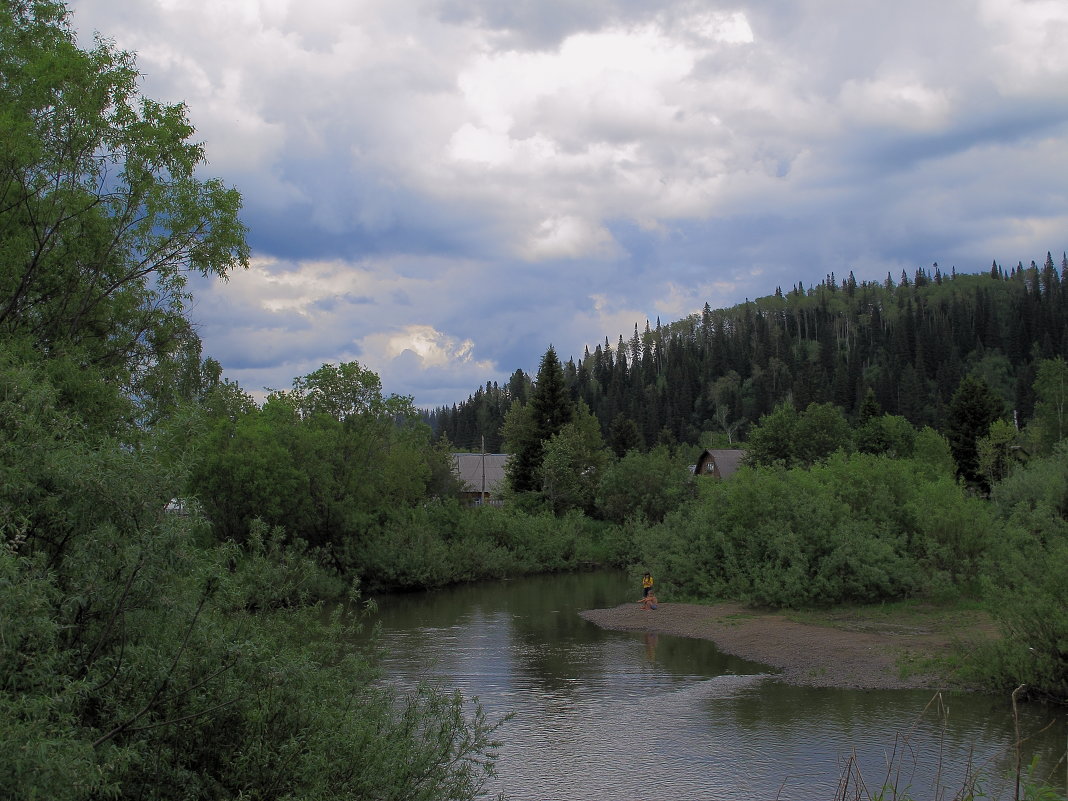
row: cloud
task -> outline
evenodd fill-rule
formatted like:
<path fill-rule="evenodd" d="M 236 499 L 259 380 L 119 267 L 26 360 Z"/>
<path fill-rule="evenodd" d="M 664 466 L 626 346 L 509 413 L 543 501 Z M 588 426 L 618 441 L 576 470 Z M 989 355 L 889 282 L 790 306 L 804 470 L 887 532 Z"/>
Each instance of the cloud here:
<path fill-rule="evenodd" d="M 503 380 L 518 367 L 532 372 L 550 341 L 564 357 L 660 317 L 664 321 L 770 293 L 777 286 L 812 285 L 831 272 L 874 280 L 933 263 L 985 270 L 992 259 L 1012 264 L 1064 249 L 1068 149 L 1068 6 L 1055 0 L 973 0 L 828 3 L 748 0 L 727 7 L 685 0 L 502 3 L 495 0 L 215 0 L 143 0 L 120 8 L 107 0 L 73 0 L 74 24 L 87 35 L 95 27 L 138 55 L 147 96 L 186 103 L 210 161 L 206 172 L 242 189 L 255 262 L 227 284 L 198 282 L 194 313 L 208 352 L 242 385 L 283 387 L 326 362 L 355 358 L 381 372 L 386 387 L 428 406 L 460 400 L 487 380 Z"/>

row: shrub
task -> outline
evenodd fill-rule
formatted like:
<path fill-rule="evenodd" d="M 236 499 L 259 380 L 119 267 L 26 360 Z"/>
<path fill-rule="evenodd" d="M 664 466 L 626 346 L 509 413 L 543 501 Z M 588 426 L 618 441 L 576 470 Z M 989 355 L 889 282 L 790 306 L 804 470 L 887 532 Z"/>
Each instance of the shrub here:
<path fill-rule="evenodd" d="M 979 500 L 968 497 L 948 475 L 932 481 L 919 476 L 912 462 L 864 454 L 849 456 L 838 453 L 813 469 L 745 468 L 725 482 L 704 482 L 698 502 L 667 517 L 663 525 L 653 527 L 641 545 L 641 558 L 680 596 L 699 598 L 731 597 L 755 604 L 771 606 L 798 606 L 881 601 L 913 596 L 946 580 L 974 583 L 994 525 Z"/>
<path fill-rule="evenodd" d="M 13 798 L 82 799 L 86 798 L 291 797 L 469 798 L 477 794 L 491 764 L 493 725 L 460 699 L 426 691 L 405 700 L 376 685 L 372 651 L 355 643 L 361 617 L 340 609 L 329 619 L 309 600 L 324 589 L 323 574 L 310 554 L 255 525 L 246 544 L 197 545 L 204 522 L 164 511 L 176 482 L 155 461 L 149 436 L 138 450 L 99 436 L 90 440 L 76 413 L 56 407 L 57 394 L 34 366 L 0 365 L 0 452 L 4 455 L 0 499 L 4 522 L 0 547 L 0 731 L 0 786 Z"/>

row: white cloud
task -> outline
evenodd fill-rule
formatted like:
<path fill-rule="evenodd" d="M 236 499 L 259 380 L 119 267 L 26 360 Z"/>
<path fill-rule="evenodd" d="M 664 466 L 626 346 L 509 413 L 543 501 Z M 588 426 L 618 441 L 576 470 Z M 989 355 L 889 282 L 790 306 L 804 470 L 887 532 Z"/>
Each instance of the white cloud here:
<path fill-rule="evenodd" d="M 542 168 L 559 154 L 555 146 L 546 136 L 538 135 L 519 140 L 511 138 L 507 133 L 484 127 L 477 127 L 471 123 L 466 123 L 450 137 L 449 154 L 454 160 L 473 162 L 491 167 L 507 166 L 530 173 Z"/>
<path fill-rule="evenodd" d="M 421 365 L 425 367 L 443 367 L 460 363 L 469 364 L 489 373 L 495 368 L 490 362 L 474 360 L 474 342 L 470 339 L 458 340 L 443 333 L 428 325 L 407 325 L 398 329 L 369 334 L 360 340 L 361 351 L 371 353 L 382 360 L 389 361 L 409 352 L 417 356 Z"/>
<path fill-rule="evenodd" d="M 952 111 L 951 103 L 945 92 L 925 86 L 921 79 L 907 76 L 891 76 L 864 81 L 850 80 L 842 86 L 840 101 L 840 113 L 853 124 L 915 130 L 936 130 L 945 126 Z"/>
<path fill-rule="evenodd" d="M 1068 52 L 1064 46 L 1068 33 L 1068 5 L 1060 0 L 982 0 L 979 4 L 980 14 L 994 36 L 993 51 L 996 55 L 997 68 L 990 73 L 1004 92 L 1013 93 L 1057 86 L 1048 80 L 1063 77 L 1068 68 Z M 1068 90 L 1061 81 L 1060 93 L 1063 97 Z"/>
<path fill-rule="evenodd" d="M 618 249 L 611 235 L 605 228 L 578 217 L 565 215 L 551 217 L 542 221 L 532 235 L 527 240 L 522 253 L 529 261 L 539 261 L 553 259 L 573 259 L 581 257 L 591 257 L 605 259 L 617 254 Z"/>
<path fill-rule="evenodd" d="M 431 403 L 457 401 L 486 379 L 533 368 L 550 340 L 562 354 L 642 326 L 646 316 L 673 319 L 803 282 L 810 286 L 829 272 L 881 279 L 889 266 L 1026 261 L 1063 248 L 1068 142 L 1068 5 L 1058 0 L 971 0 L 769 4 L 748 0 L 718 9 L 694 0 L 576 4 L 500 4 L 490 0 L 137 0 L 71 0 L 77 28 L 98 29 L 137 54 L 147 96 L 186 103 L 215 174 L 243 191 L 256 261 L 227 285 L 198 285 L 197 317 L 209 352 L 241 383 L 282 387 L 326 361 L 355 357 L 380 369 L 388 389 Z"/>
<path fill-rule="evenodd" d="M 412 260 L 346 262 L 341 260 L 292 263 L 272 258 L 254 258 L 249 269 L 232 275 L 229 281 L 202 282 L 196 289 L 197 300 L 191 315 L 208 347 L 206 352 L 230 366 L 235 377 L 269 374 L 266 384 L 256 379 L 249 388 L 262 397 L 264 385 L 273 389 L 288 388 L 292 378 L 308 374 L 322 364 L 355 360 L 380 374 L 387 392 L 407 393 L 405 387 L 421 383 L 419 373 L 431 374 L 440 381 L 463 376 L 462 386 L 477 386 L 502 371 L 491 359 L 479 357 L 473 337 L 452 335 L 427 322 L 410 322 L 409 314 L 425 320 L 435 298 L 446 297 L 450 285 L 466 283 L 470 264 L 437 260 L 419 263 Z M 421 401 L 432 405 L 449 401 L 436 395 L 429 383 Z M 281 372 L 266 369 L 267 362 L 285 367 Z M 279 382 L 278 374 L 290 376 Z"/>
<path fill-rule="evenodd" d="M 745 14 L 739 11 L 732 12 L 721 12 L 699 13 L 685 21 L 686 26 L 697 35 L 702 36 L 712 41 L 733 44 L 748 44 L 753 43 L 755 39 L 753 31 Z"/>

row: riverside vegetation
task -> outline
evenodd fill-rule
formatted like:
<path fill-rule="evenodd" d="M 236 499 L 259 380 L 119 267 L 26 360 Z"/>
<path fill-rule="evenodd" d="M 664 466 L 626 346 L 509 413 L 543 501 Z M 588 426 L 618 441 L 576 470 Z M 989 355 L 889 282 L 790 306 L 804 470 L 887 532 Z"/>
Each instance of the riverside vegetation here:
<path fill-rule="evenodd" d="M 226 452 L 198 452 L 227 419 L 250 446 L 245 459 L 225 464 L 269 517 L 280 500 L 297 507 L 310 477 L 282 458 L 291 439 L 255 441 L 257 420 L 299 427 L 316 453 L 340 450 L 335 431 L 317 418 L 284 418 L 275 403 L 246 421 L 236 388 L 218 380 L 218 365 L 201 359 L 200 344 L 185 315 L 187 273 L 223 276 L 248 262 L 237 192 L 194 173 L 204 157 L 181 106 L 164 106 L 138 96 L 133 58 L 101 40 L 89 51 L 78 48 L 64 5 L 50 0 L 5 0 L 0 5 L 0 796 L 25 801 L 79 799 L 466 799 L 477 795 L 492 765 L 494 726 L 467 699 L 426 689 L 402 697 L 376 684 L 373 647 L 354 647 L 353 630 L 363 625 L 358 593 L 299 539 L 303 527 L 284 534 L 247 517 L 239 532 L 226 517 L 214 527 L 188 505 L 174 502 Z M 324 592 L 348 594 L 352 603 L 327 618 L 313 600 Z M 416 435 L 389 417 L 375 418 L 399 450 Z M 350 444 L 364 432 L 349 424 Z M 375 515 L 353 504 L 346 512 Z M 273 497 L 256 493 L 269 482 Z"/>
<path fill-rule="evenodd" d="M 1018 431 L 986 379 L 1006 365 L 989 350 L 960 376 L 935 428 L 884 411 L 874 393 L 847 411 L 827 399 L 803 405 L 784 383 L 766 411 L 744 427 L 751 462 L 727 483 L 696 481 L 686 468 L 711 430 L 668 429 L 650 449 L 636 421 L 587 402 L 550 347 L 535 380 L 523 380 L 494 430 L 512 455 L 505 507 L 461 508 L 449 458 L 453 447 L 406 398 L 384 395 L 378 376 L 355 363 L 326 365 L 257 404 L 206 357 L 186 316 L 188 272 L 224 277 L 249 259 L 237 191 L 195 174 L 204 157 L 183 109 L 140 97 L 133 57 L 103 40 L 87 51 L 77 46 L 66 6 L 53 0 L 4 0 L 0 10 L 0 619 L 0 784 L 7 796 L 30 799 L 161 798 L 472 799 L 493 770 L 495 727 L 470 700 L 426 689 L 402 698 L 376 683 L 375 646 L 354 646 L 351 634 L 365 623 L 361 591 L 420 589 L 485 578 L 604 565 L 650 567 L 677 599 L 735 598 L 758 605 L 805 607 L 914 598 L 970 598 L 988 605 L 1004 636 L 959 665 L 961 681 L 1063 703 L 1068 697 L 1068 460 L 1064 331 L 1047 327 L 1024 376 L 1029 411 Z M 1065 283 L 1055 270 L 1043 274 L 1045 304 L 1062 314 Z M 723 405 L 721 437 L 742 431 Z M 326 617 L 319 601 L 349 599 Z"/>

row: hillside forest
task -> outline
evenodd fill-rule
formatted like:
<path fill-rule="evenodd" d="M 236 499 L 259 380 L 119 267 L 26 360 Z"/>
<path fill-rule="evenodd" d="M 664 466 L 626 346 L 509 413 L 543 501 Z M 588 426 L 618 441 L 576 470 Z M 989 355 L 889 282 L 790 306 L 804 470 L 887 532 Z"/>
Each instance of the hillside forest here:
<path fill-rule="evenodd" d="M 550 345 L 533 377 L 517 371 L 506 387 L 487 386 L 453 409 L 424 412 L 357 362 L 325 364 L 260 402 L 225 377 L 188 320 L 190 274 L 225 278 L 250 262 L 239 191 L 203 174 L 205 157 L 183 104 L 166 105 L 141 96 L 135 58 L 104 38 L 82 48 L 61 0 L 1 0 L 0 5 L 0 791 L 19 799 L 473 799 L 493 773 L 500 721 L 488 720 L 475 700 L 429 687 L 403 694 L 380 679 L 373 596 L 501 577 L 602 567 L 655 572 L 664 600 L 736 600 L 756 606 L 796 608 L 913 601 L 980 606 L 998 626 L 1000 638 L 942 668 L 955 684 L 1046 702 L 1068 702 L 1068 271 L 1063 263 L 964 274 L 921 271 L 894 284 L 822 283 L 656 327 L 562 364 Z M 464 506 L 452 452 L 482 447 L 511 454 L 502 505 Z M 744 446 L 748 463 L 726 481 L 694 476 L 689 467 L 702 447 Z"/>
<path fill-rule="evenodd" d="M 881 411 L 906 418 L 914 426 L 945 427 L 949 403 L 964 375 L 981 376 L 1002 403 L 1004 413 L 1019 425 L 1032 417 L 1037 362 L 1068 354 L 1068 255 L 1063 255 L 1058 266 L 1049 252 L 1043 264 L 1005 268 L 995 263 L 978 275 L 921 268 L 894 281 L 856 283 L 852 273 L 839 283 L 833 273 L 810 289 L 800 285 L 727 309 L 711 310 L 707 303 L 699 315 L 634 331 L 629 340 L 606 341 L 561 365 L 571 399 L 584 402 L 596 417 L 606 438 L 628 431 L 643 448 L 667 442 L 729 445 L 744 440 L 750 427 L 784 400 L 800 410 L 812 403 L 832 403 L 849 417 L 855 417 L 871 392 Z M 501 450 L 503 420 L 514 401 L 527 402 L 533 377 L 518 369 L 503 387 L 491 382 L 458 404 L 433 410 L 427 417 L 436 431 L 462 450 Z"/>

